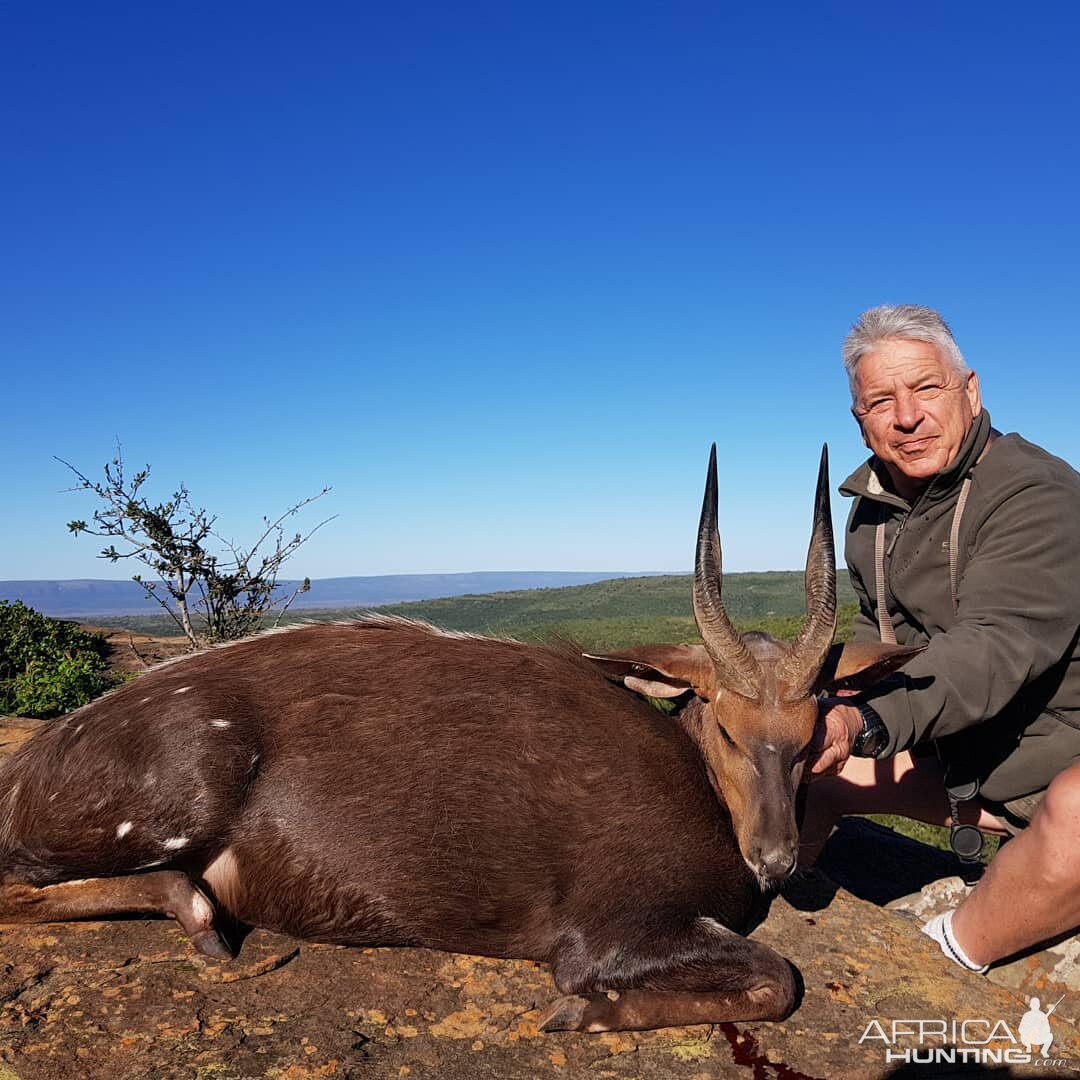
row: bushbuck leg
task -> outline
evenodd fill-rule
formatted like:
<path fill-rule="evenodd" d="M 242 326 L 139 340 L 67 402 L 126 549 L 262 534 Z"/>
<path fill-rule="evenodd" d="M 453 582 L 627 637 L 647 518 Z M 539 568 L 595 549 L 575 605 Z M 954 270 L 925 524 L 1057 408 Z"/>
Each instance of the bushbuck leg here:
<path fill-rule="evenodd" d="M 160 914 L 177 920 L 198 952 L 219 959 L 230 959 L 232 954 L 213 926 L 214 908 L 204 893 L 194 885 L 187 875 L 178 871 L 159 871 L 151 873 L 121 877 L 78 880 L 43 886 L 10 881 L 0 887 L 0 923 L 41 923 L 102 918 L 115 915 L 140 914 Z"/>
<path fill-rule="evenodd" d="M 558 987 L 576 992 L 555 1002 L 538 1026 L 545 1031 L 570 1030 L 593 1032 L 643 1029 L 749 1020 L 781 1020 L 791 1013 L 796 1003 L 797 989 L 791 965 L 769 947 L 742 937 L 711 919 L 697 919 L 689 930 L 680 934 L 654 935 L 645 949 L 611 950 L 599 964 L 587 964 L 588 974 L 576 980 L 568 969 L 582 968 L 580 955 L 555 961 L 554 972 Z"/>

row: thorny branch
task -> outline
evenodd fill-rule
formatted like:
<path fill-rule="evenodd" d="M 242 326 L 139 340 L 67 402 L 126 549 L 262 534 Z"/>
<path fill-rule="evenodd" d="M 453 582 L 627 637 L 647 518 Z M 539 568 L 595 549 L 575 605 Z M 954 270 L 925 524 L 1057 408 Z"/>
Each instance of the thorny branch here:
<path fill-rule="evenodd" d="M 131 558 L 143 564 L 158 580 L 147 580 L 138 572 L 132 578 L 168 613 L 192 646 L 243 637 L 257 630 L 264 616 L 277 609 L 279 620 L 298 595 L 311 588 L 307 577 L 289 595 L 277 584 L 281 567 L 309 538 L 334 517 L 326 518 L 305 534 L 285 535 L 285 520 L 330 492 L 330 487 L 295 503 L 274 519 L 263 517 L 263 532 L 248 549 L 220 536 L 214 529 L 217 517 L 194 505 L 183 482 L 166 501 L 153 502 L 142 492 L 151 474 L 149 464 L 128 478 L 118 441 L 114 458 L 104 466 L 104 480 L 92 480 L 65 459 L 56 458 L 76 476 L 77 483 L 70 491 L 90 491 L 104 503 L 94 511 L 91 521 L 73 520 L 66 526 L 72 534 L 86 533 L 109 540 L 98 556 L 114 563 Z M 211 538 L 227 549 L 225 554 L 209 551 L 207 543 Z M 200 636 L 194 615 L 204 621 L 205 629 Z M 273 550 L 261 550 L 272 538 Z"/>

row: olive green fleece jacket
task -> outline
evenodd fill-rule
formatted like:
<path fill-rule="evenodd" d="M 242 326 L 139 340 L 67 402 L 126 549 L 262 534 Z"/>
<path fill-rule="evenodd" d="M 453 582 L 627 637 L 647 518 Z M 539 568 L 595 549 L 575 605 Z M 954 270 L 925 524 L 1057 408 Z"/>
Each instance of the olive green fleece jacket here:
<path fill-rule="evenodd" d="M 875 530 L 883 512 L 886 516 L 886 603 L 898 643 L 927 645 L 902 671 L 867 695 L 891 736 L 885 755 L 934 739 L 943 757 L 963 778 L 978 778 L 983 798 L 999 803 L 1044 789 L 1055 775 L 1080 756 L 1080 475 L 1064 461 L 1013 433 L 996 438 L 980 462 L 979 458 L 991 434 L 990 416 L 984 411 L 976 420 L 954 463 L 937 475 L 911 505 L 894 492 L 883 465 L 873 457 L 842 484 L 841 494 L 855 497 L 846 529 L 846 560 L 861 609 L 855 623 L 855 640 L 878 641 L 874 562 Z M 972 481 L 959 532 L 957 610 L 950 591 L 949 537 L 961 483 L 970 471 Z"/>

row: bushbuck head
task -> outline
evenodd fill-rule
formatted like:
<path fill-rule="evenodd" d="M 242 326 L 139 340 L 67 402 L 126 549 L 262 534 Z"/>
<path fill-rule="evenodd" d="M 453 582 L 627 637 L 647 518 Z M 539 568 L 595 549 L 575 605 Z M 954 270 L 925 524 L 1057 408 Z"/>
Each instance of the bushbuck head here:
<path fill-rule="evenodd" d="M 836 623 L 835 563 L 829 493 L 827 446 L 823 448 L 818 475 L 813 525 L 805 573 L 807 619 L 790 645 L 761 632 L 738 633 L 721 602 L 722 562 L 717 523 L 716 445 L 712 446 L 697 540 L 693 594 L 694 616 L 704 645 L 650 646 L 622 651 L 616 656 L 592 657 L 609 676 L 650 697 L 675 698 L 692 691 L 694 696 L 678 717 L 700 749 L 712 786 L 728 808 L 741 854 L 763 887 L 779 883 L 794 869 L 799 840 L 794 805 L 817 718 L 817 693 L 828 688 L 866 686 L 908 660 L 918 649 L 895 646 L 833 646 Z"/>

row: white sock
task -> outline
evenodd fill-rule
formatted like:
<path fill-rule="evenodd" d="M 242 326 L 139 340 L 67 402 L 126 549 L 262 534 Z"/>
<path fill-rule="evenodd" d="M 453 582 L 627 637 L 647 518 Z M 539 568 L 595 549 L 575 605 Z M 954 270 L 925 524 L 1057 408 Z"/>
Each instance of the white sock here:
<path fill-rule="evenodd" d="M 978 965 L 970 959 L 956 940 L 952 930 L 952 919 L 954 908 L 932 918 L 921 928 L 922 932 L 938 943 L 943 954 L 967 970 L 982 974 L 986 973 L 989 965 Z"/>

